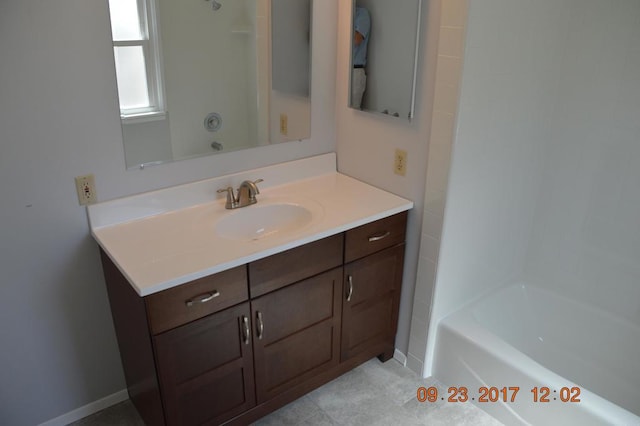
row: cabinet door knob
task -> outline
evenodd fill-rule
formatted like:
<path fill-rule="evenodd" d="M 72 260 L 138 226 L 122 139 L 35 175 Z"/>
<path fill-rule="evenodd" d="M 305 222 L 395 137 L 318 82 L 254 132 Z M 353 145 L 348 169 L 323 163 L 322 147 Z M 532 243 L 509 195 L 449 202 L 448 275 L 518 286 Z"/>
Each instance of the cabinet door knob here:
<path fill-rule="evenodd" d="M 370 236 L 368 239 L 369 242 L 374 242 L 379 241 L 389 236 L 392 233 L 389 231 L 387 231 L 385 232 Z"/>
<path fill-rule="evenodd" d="M 242 338 L 245 345 L 248 345 L 250 342 L 250 331 L 249 320 L 244 314 L 241 318 L 242 326 Z"/>
<path fill-rule="evenodd" d="M 217 297 L 221 295 L 220 294 L 217 290 L 212 291 L 214 292 L 205 293 L 194 297 L 194 298 L 186 300 L 185 303 L 187 307 L 190 307 L 197 303 L 200 304 L 208 302 Z"/>
<path fill-rule="evenodd" d="M 260 341 L 263 338 L 264 326 L 262 313 L 258 310 L 256 314 L 257 322 L 257 336 Z"/>
<path fill-rule="evenodd" d="M 353 291 L 353 277 L 350 275 L 349 274 L 347 278 L 348 284 L 347 294 L 346 301 L 349 302 L 350 302 L 352 297 Z"/>

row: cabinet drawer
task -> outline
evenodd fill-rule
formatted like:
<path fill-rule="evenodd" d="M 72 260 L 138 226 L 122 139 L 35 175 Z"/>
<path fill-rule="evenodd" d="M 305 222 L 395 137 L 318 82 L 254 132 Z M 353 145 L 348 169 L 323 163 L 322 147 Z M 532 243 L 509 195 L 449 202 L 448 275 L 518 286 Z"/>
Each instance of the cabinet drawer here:
<path fill-rule="evenodd" d="M 154 335 L 176 327 L 242 302 L 248 300 L 248 289 L 246 267 L 241 266 L 206 277 L 145 297 L 148 319 L 151 330 Z"/>
<path fill-rule="evenodd" d="M 406 229 L 407 217 L 407 212 L 403 212 L 398 214 L 355 228 L 346 232 L 345 243 L 345 262 L 347 263 L 381 250 L 404 242 Z"/>
<path fill-rule="evenodd" d="M 314 242 L 256 261 L 249 264 L 249 276 L 251 297 L 253 298 L 336 267 L 342 264 L 344 234 L 339 234 Z"/>

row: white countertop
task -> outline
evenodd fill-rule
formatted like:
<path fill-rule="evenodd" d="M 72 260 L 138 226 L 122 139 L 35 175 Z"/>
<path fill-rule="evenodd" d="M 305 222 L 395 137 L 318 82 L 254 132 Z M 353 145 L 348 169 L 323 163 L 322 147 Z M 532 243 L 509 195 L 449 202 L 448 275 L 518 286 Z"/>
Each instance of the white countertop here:
<path fill-rule="evenodd" d="M 305 244 L 413 208 L 412 202 L 326 168 L 313 176 L 304 176 L 299 180 L 292 172 L 293 181 L 268 187 L 266 179 L 261 188 L 257 204 L 234 210 L 225 209 L 225 198 L 217 198 L 212 201 L 174 208 L 148 209 L 147 215 L 135 214 L 129 218 L 121 216 L 111 222 L 104 217 L 114 216 L 113 210 L 134 206 L 131 211 L 140 212 L 139 204 L 152 198 L 147 194 L 95 205 L 89 208 L 92 235 L 128 280 L 139 295 L 144 296 Z M 224 238 L 216 234 L 215 225 L 221 219 L 242 209 L 249 209 L 272 203 L 290 201 L 304 205 L 312 211 L 314 218 L 308 225 L 290 232 L 271 235 L 261 239 L 245 241 Z M 292 165 L 299 169 L 310 170 L 310 159 L 286 163 L 290 171 Z M 278 175 L 277 165 L 255 171 L 266 176 Z M 221 177 L 208 182 L 216 189 L 231 180 Z M 247 172 L 233 176 L 233 181 L 253 175 Z M 319 159 L 330 165 L 332 153 Z M 157 200 L 162 192 L 157 190 L 153 199 Z M 184 185 L 182 191 L 189 191 L 189 185 Z M 335 156 L 332 163 L 335 170 Z"/>

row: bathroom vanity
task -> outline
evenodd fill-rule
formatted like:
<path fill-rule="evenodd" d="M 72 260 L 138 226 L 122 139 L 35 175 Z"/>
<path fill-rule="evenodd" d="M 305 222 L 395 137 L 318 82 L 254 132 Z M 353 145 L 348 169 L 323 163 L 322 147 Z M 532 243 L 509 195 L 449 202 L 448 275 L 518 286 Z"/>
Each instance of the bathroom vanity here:
<path fill-rule="evenodd" d="M 407 210 L 413 206 L 410 202 L 335 172 L 335 157 L 331 154 L 202 182 L 181 189 L 193 194 L 177 202 L 175 188 L 100 204 L 89 209 L 93 235 L 100 245 L 104 272 L 129 393 L 144 421 L 149 425 L 248 424 L 377 355 L 384 362 L 393 356 L 402 278 Z M 223 198 L 195 204 L 200 189 L 212 186 L 210 192 L 260 174 L 266 183 L 289 175 L 290 181 L 261 189 L 257 204 L 233 211 L 224 209 Z M 271 210 L 280 217 L 293 206 L 311 212 L 309 221 L 279 222 L 269 234 L 262 233 L 266 226 L 259 222 L 256 233 L 229 234 L 228 225 L 237 223 L 247 229 L 242 220 L 270 222 Z M 139 207 L 148 203 L 157 210 L 150 214 Z M 165 250 L 173 245 L 175 249 L 169 255 Z"/>

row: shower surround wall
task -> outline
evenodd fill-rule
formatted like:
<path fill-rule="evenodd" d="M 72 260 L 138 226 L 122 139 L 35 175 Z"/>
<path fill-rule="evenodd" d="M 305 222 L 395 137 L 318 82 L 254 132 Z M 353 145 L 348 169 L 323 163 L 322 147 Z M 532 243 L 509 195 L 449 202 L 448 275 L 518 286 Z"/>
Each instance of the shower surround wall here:
<path fill-rule="evenodd" d="M 480 0 L 469 3 L 462 83 L 440 253 L 430 325 L 424 375 L 438 374 L 431 370 L 438 322 L 444 317 L 494 289 L 519 279 L 595 306 L 640 326 L 640 225 L 640 166 L 640 73 L 640 3 L 634 0 L 604 2 L 597 0 L 544 0 L 533 2 L 505 0 Z"/>
<path fill-rule="evenodd" d="M 525 271 L 528 281 L 607 311 L 640 326 L 640 3 L 636 0 L 616 0 L 610 4 L 592 0 L 588 2 L 572 2 L 571 14 L 566 13 L 568 26 L 562 76 L 557 91 L 553 125 L 554 133 L 546 149 L 543 177 Z"/>
<path fill-rule="evenodd" d="M 223 7 L 213 12 L 210 4 L 202 2 L 182 3 L 169 0 L 160 0 L 160 28 L 163 47 L 163 56 L 169 124 L 174 158 L 183 158 L 213 152 L 210 145 L 213 140 L 221 142 L 227 151 L 250 146 L 257 138 L 256 120 L 248 120 L 257 116 L 256 73 L 257 64 L 254 48 L 256 33 L 253 25 L 256 20 L 257 6 L 255 1 L 225 2 Z M 223 126 L 215 134 L 207 132 L 203 125 L 204 119 L 209 112 L 219 112 L 223 119 Z M 185 66 L 185 64 L 197 64 L 197 66 Z"/>
<path fill-rule="evenodd" d="M 423 214 L 417 277 L 414 295 L 407 361 L 407 366 L 418 374 L 423 374 L 430 309 L 438 260 L 451 156 L 451 151 L 462 67 L 467 7 L 467 0 L 446 0 L 430 7 L 435 8 L 429 12 L 439 17 L 439 26 L 435 29 L 439 34 L 437 51 L 432 121 L 429 138 L 429 145 L 425 194 L 425 204 Z"/>

